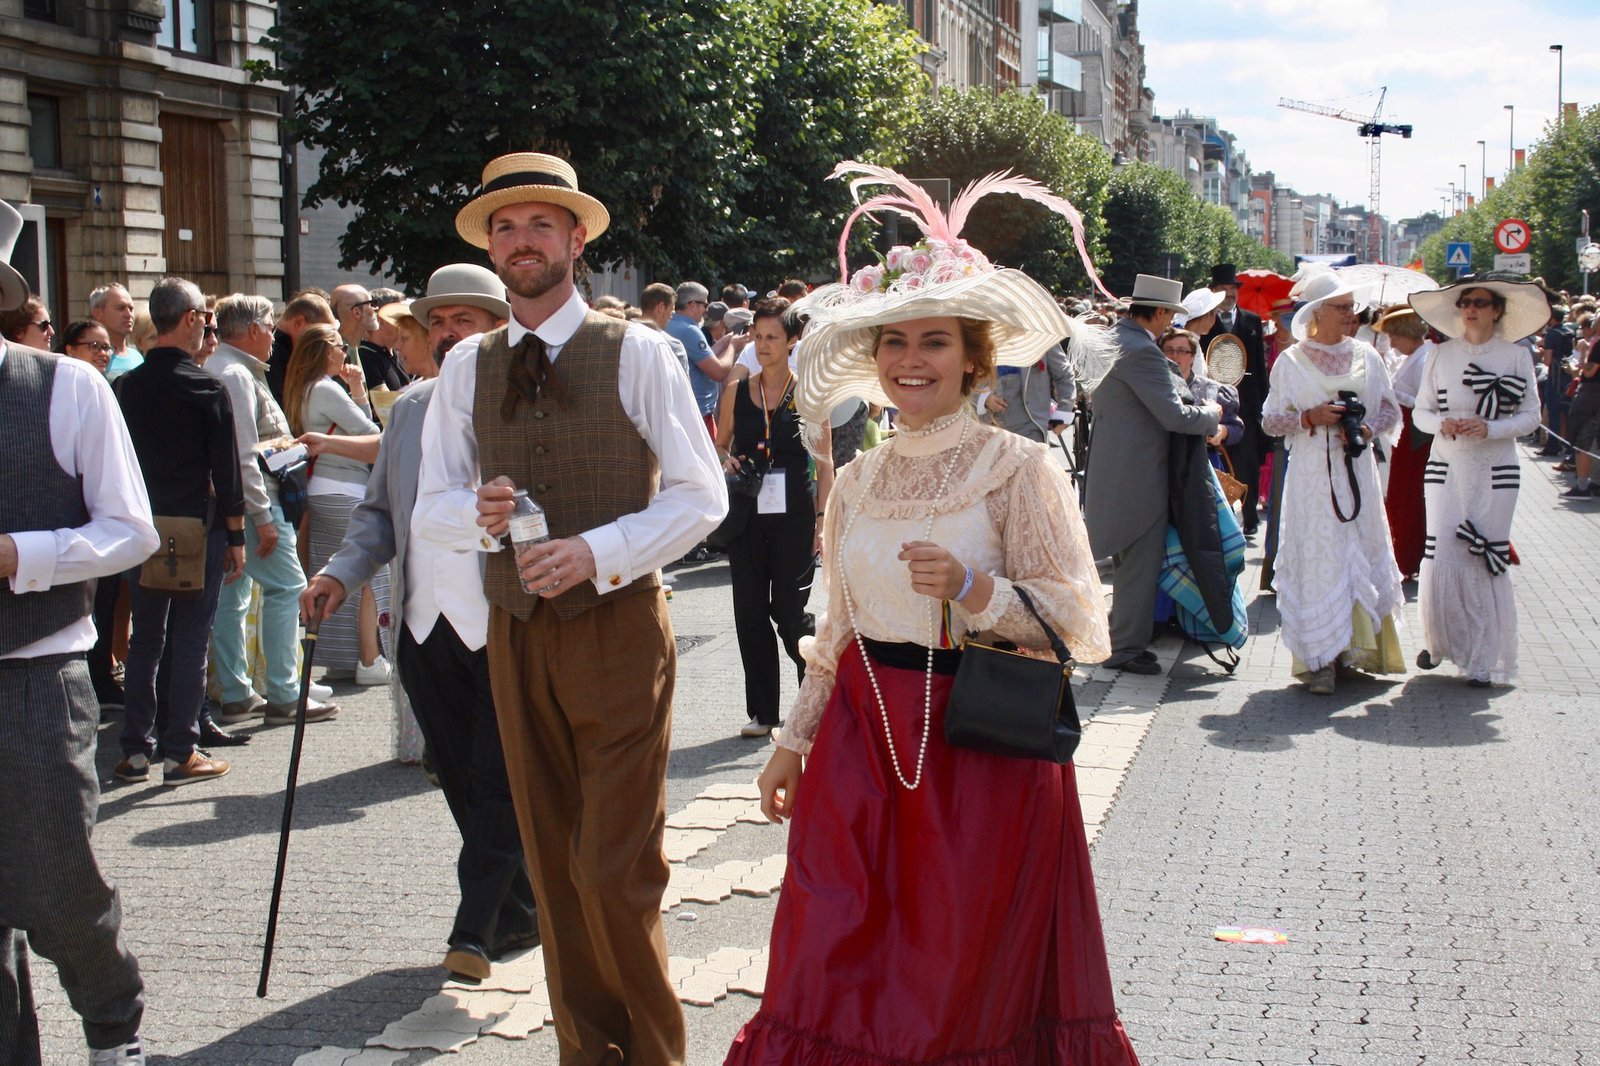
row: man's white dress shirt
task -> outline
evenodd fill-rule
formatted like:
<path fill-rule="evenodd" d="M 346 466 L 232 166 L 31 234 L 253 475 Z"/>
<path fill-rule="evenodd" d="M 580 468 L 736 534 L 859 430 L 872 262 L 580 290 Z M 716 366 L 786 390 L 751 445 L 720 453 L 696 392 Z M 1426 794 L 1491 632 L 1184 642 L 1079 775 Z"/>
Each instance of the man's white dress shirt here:
<path fill-rule="evenodd" d="M 17 572 L 8 580 L 15 594 L 49 591 L 52 587 L 121 573 L 151 556 L 159 545 L 144 481 L 120 408 L 104 377 L 86 362 L 64 357 L 57 362 L 48 418 L 52 452 L 64 472 L 81 480 L 89 521 L 85 526 L 52 530 L 10 532 L 18 555 Z M 3 658 L 30 658 L 87 651 L 95 645 L 96 633 L 91 617 L 85 616 L 54 633 L 8 654 Z M 0 364 L 7 356 L 5 344 L 0 340 Z"/>
<path fill-rule="evenodd" d="M 663 335 L 645 325 L 632 322 L 622 340 L 618 373 L 619 400 L 624 411 L 656 457 L 660 468 L 660 488 L 644 509 L 580 534 L 593 554 L 597 571 L 592 583 L 601 594 L 623 587 L 681 557 L 718 525 L 728 510 L 725 479 L 682 367 Z M 458 550 L 470 540 L 479 551 L 497 551 L 502 546 L 477 525 L 476 490 L 481 483 L 477 443 L 472 423 L 480 336 L 465 339 L 447 355 L 425 420 L 418 497 L 413 516 L 413 536 L 442 548 Z M 530 331 L 543 339 L 552 365 L 582 323 L 588 308 L 575 291 L 565 304 L 532 332 L 512 316 L 506 341 L 514 348 Z"/>

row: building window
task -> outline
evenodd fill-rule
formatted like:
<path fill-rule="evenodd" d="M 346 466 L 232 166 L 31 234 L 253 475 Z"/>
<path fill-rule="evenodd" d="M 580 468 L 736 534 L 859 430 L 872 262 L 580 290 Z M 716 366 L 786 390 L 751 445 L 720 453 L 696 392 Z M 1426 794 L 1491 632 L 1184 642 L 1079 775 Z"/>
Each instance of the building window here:
<path fill-rule="evenodd" d="M 53 22 L 57 21 L 57 5 L 56 0 L 24 0 L 23 7 L 24 17 Z"/>
<path fill-rule="evenodd" d="M 29 154 L 35 167 L 57 169 L 62 168 L 61 144 L 60 101 L 57 97 L 28 94 L 27 103 L 30 117 L 29 136 Z"/>
<path fill-rule="evenodd" d="M 179 52 L 209 57 L 214 53 L 212 0 L 169 0 L 156 40 L 160 46 Z"/>

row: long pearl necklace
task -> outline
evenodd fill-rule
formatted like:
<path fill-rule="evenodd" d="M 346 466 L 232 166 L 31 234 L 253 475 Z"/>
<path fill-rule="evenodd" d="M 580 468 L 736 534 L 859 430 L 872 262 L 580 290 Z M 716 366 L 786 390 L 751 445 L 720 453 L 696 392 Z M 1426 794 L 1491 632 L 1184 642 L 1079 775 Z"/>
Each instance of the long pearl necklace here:
<path fill-rule="evenodd" d="M 893 769 L 902 786 L 909 790 L 919 789 L 922 778 L 931 717 L 931 695 L 934 655 L 935 619 L 941 612 L 936 609 L 929 613 L 924 644 L 928 651 L 924 696 L 924 717 L 914 776 L 908 780 L 899 762 L 886 704 L 857 622 L 854 600 L 850 593 L 843 563 L 843 549 L 866 500 L 873 495 L 869 488 L 847 521 L 838 550 L 834 552 L 842 593 L 861 658 L 878 704 Z M 961 434 L 947 461 L 939 487 L 930 505 L 930 511 L 922 540 L 930 540 L 935 519 L 931 506 L 944 499 L 971 422 L 961 409 L 954 414 L 931 424 L 919 436 L 930 436 L 945 428 L 958 419 L 962 419 Z M 877 481 L 886 464 L 885 459 L 874 472 L 873 484 Z"/>

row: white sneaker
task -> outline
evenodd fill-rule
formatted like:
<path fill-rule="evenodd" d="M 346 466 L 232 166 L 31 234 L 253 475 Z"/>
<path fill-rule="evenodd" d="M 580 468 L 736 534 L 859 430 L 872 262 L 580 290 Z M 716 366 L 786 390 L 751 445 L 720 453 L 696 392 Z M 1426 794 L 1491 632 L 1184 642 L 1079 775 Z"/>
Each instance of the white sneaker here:
<path fill-rule="evenodd" d="M 371 686 L 388 684 L 391 677 L 391 666 L 387 659 L 380 655 L 369 665 L 358 664 L 355 669 L 354 676 L 354 683 L 361 686 Z"/>
<path fill-rule="evenodd" d="M 331 686 L 313 681 L 309 687 L 309 697 L 312 702 L 323 702 L 328 700 L 333 694 L 333 690 Z"/>
<path fill-rule="evenodd" d="M 133 1040 L 118 1047 L 109 1049 L 90 1049 L 90 1066 L 146 1066 L 146 1057 L 142 1049 L 140 1038 L 136 1036 Z"/>

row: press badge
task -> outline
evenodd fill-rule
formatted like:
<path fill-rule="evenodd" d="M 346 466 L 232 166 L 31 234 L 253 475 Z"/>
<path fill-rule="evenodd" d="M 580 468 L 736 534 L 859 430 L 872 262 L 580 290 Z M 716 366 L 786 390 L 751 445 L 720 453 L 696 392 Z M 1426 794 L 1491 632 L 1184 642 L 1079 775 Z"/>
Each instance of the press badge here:
<path fill-rule="evenodd" d="M 758 514 L 782 514 L 786 512 L 786 470 L 779 468 L 771 468 L 765 475 L 757 499 Z"/>

